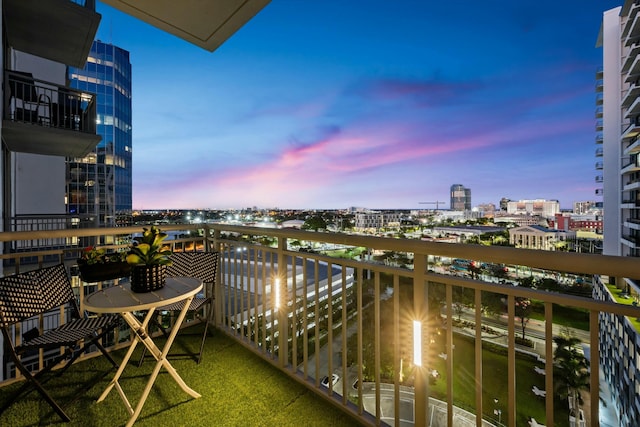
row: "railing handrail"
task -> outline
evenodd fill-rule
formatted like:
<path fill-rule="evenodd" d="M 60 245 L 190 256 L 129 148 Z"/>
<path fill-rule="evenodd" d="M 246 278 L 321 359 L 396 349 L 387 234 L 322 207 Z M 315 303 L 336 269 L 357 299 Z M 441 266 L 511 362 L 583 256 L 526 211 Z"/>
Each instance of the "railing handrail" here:
<path fill-rule="evenodd" d="M 160 226 L 164 230 L 216 230 L 261 236 L 280 237 L 300 240 L 319 241 L 350 246 L 360 246 L 373 249 L 381 249 L 425 255 L 433 255 L 455 257 L 459 254 L 462 246 L 468 259 L 517 265 L 526 265 L 537 268 L 560 271 L 567 271 L 566 266 L 570 264 L 572 272 L 630 277 L 640 276 L 640 258 L 625 257 L 554 251 L 547 251 L 499 246 L 492 246 L 424 241 L 415 239 L 379 237 L 375 236 L 326 232 L 313 232 L 304 230 L 263 228 L 211 223 L 212 224 L 174 224 Z M 34 240 L 46 238 L 89 237 L 108 235 L 129 235 L 141 232 L 142 226 L 76 229 L 41 231 L 0 232 L 0 242 L 7 242 L 19 240 Z"/>

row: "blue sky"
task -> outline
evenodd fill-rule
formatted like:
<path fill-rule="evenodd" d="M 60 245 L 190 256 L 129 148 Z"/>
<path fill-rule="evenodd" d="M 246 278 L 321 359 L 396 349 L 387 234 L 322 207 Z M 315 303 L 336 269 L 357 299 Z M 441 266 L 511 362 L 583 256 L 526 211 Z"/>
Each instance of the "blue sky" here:
<path fill-rule="evenodd" d="M 576 0 L 400 1 L 274 0 L 212 54 L 98 2 L 98 12 L 103 15 L 97 37 L 131 52 L 133 83 L 133 205 L 135 209 L 180 208 L 345 208 L 353 205 L 374 208 L 423 208 L 422 201 L 445 201 L 448 208 L 450 185 L 460 183 L 471 189 L 472 204 L 497 203 L 503 196 L 512 199 L 542 198 L 559 200 L 562 207 L 571 207 L 574 201 L 595 200 L 595 74 L 603 53 L 595 45 L 603 11 L 621 5 L 621 0 Z"/>

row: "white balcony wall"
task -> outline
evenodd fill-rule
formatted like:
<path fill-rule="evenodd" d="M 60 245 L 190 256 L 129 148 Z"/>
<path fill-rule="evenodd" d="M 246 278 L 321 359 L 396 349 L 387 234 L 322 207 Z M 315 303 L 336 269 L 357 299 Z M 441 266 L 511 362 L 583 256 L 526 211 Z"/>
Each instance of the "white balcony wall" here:
<path fill-rule="evenodd" d="M 58 156 L 50 156 L 22 153 L 12 153 L 12 166 L 11 177 L 13 197 L 11 199 L 11 215 L 36 214 L 62 214 L 66 213 L 65 200 L 65 158 Z M 65 85 L 66 73 L 66 65 L 12 49 L 11 54 L 11 69 L 32 73 L 34 78 L 61 85 Z"/>
<path fill-rule="evenodd" d="M 622 148 L 620 137 L 620 124 L 622 120 L 620 107 L 621 103 L 621 95 L 619 90 L 608 90 L 607 88 L 621 87 L 621 43 L 612 43 L 608 40 L 621 40 L 620 7 L 605 12 L 603 16 L 602 30 L 603 34 L 603 71 L 604 90 L 603 111 L 603 168 L 604 206 L 620 206 L 621 191 L 619 159 L 621 158 Z M 603 224 L 606 231 L 604 235 L 603 250 L 606 255 L 619 255 L 621 250 L 620 238 L 621 222 L 619 208 L 608 209 L 604 209 Z"/>

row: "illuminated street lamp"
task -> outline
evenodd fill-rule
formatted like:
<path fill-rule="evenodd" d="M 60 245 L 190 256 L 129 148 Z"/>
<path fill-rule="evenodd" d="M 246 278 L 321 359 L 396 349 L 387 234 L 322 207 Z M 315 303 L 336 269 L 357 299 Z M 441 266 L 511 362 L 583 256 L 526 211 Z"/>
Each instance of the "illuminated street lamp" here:
<path fill-rule="evenodd" d="M 413 320 L 413 345 L 414 351 L 413 358 L 413 362 L 415 366 L 422 366 L 422 339 L 421 322 L 418 320 Z"/>

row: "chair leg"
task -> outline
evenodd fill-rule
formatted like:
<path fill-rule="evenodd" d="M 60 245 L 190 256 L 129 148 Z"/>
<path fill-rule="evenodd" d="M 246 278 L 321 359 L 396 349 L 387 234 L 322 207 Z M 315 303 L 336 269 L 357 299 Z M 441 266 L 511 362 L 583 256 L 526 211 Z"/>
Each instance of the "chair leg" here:
<path fill-rule="evenodd" d="M 203 352 L 205 342 L 209 325 L 209 322 L 208 317 L 205 321 L 205 326 L 203 334 L 199 353 L 198 354 L 197 360 L 197 364 L 200 364 Z"/>
<path fill-rule="evenodd" d="M 209 326 L 209 325 L 213 318 L 213 300 L 209 299 L 207 310 L 207 315 L 205 319 L 205 328 L 203 333 L 203 337 L 201 342 L 200 351 L 197 360 L 197 364 L 199 364 L 201 360 Z"/>
<path fill-rule="evenodd" d="M 0 411 L 1 413 L 20 397 L 25 391 L 32 387 L 39 392 L 39 393 L 49 404 L 60 417 L 64 421 L 68 423 L 71 419 L 64 411 L 60 405 L 55 401 L 31 372 L 23 366 L 20 360 L 13 358 L 16 367 L 25 377 L 25 383 L 5 404 Z"/>

